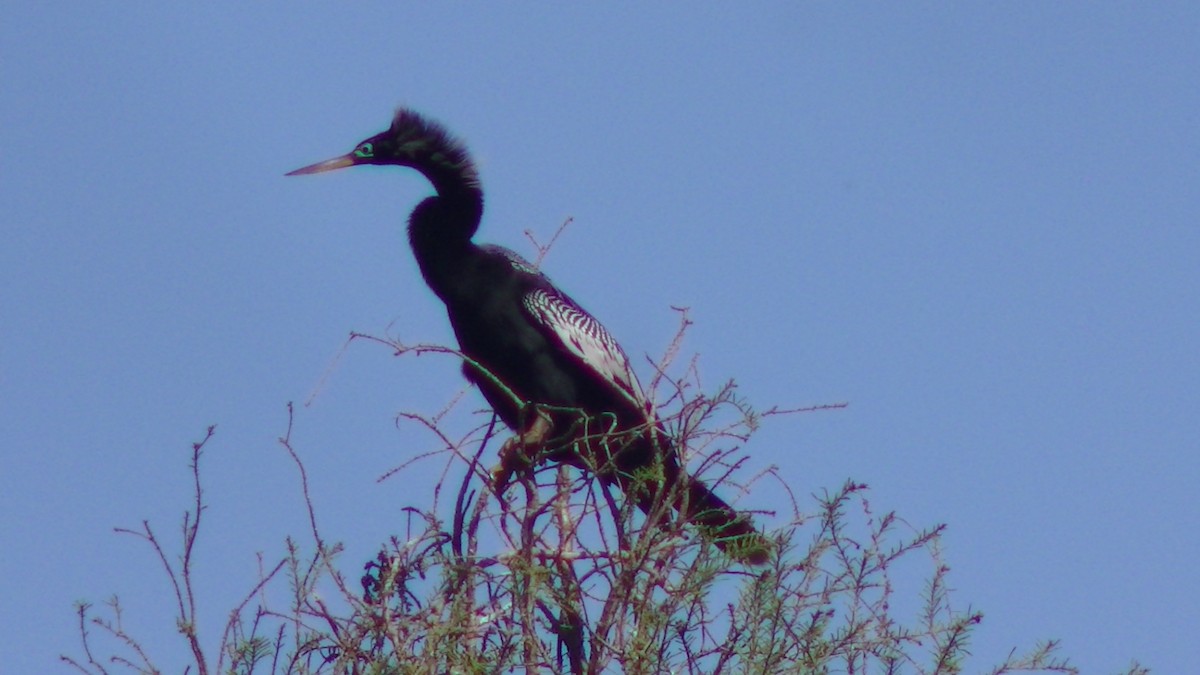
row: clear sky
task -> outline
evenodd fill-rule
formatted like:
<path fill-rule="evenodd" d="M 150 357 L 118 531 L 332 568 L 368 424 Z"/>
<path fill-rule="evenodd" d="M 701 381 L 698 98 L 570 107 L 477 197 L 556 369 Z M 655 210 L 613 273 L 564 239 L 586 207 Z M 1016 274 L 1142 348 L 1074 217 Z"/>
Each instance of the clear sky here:
<path fill-rule="evenodd" d="M 870 484 L 875 509 L 896 511 L 916 528 L 948 522 L 945 550 L 958 605 L 984 611 L 969 671 L 986 670 L 1014 647 L 1053 637 L 1086 673 L 1118 671 L 1135 658 L 1165 674 L 1194 668 L 1199 584 L 1200 421 L 1200 6 L 1195 3 L 1008 3 L 635 5 L 601 9 L 512 3 L 431 8 L 422 3 L 34 3 L 12 3 L 0 25 L 0 556 L 0 669 L 7 673 L 54 672 L 59 652 L 77 652 L 72 601 L 119 594 L 162 665 L 177 672 L 184 656 L 170 621 L 169 591 L 151 551 L 111 530 L 149 519 L 170 538 L 188 501 L 187 451 L 211 423 L 219 426 L 205 460 L 209 520 L 198 563 L 212 627 L 256 579 L 255 552 L 279 556 L 284 536 L 305 534 L 295 475 L 275 439 L 286 430 L 286 402 L 298 403 L 295 442 L 307 462 L 324 530 L 346 541 L 352 574 L 396 527 L 390 519 L 434 474 L 374 480 L 431 442 L 392 419 L 400 409 L 435 410 L 463 384 L 452 361 L 393 357 L 385 348 L 357 342 L 333 363 L 352 329 L 422 342 L 452 339 L 440 305 L 422 284 L 403 237 L 403 218 L 430 189 L 414 172 L 364 169 L 317 177 L 283 178 L 285 171 L 343 152 L 385 126 L 398 103 L 429 113 L 466 140 L 479 161 L 488 206 L 480 239 L 527 251 L 523 229 L 549 234 L 568 216 L 575 220 L 545 265 L 552 278 L 607 324 L 648 377 L 641 354 L 661 354 L 676 327 L 671 305 L 690 306 L 696 325 L 689 341 L 710 384 L 735 376 L 744 396 L 761 407 L 849 401 L 849 409 L 773 421 L 747 446 L 754 472 L 774 464 L 801 496 L 840 486 L 848 477 Z M 769 490 L 739 500 L 747 508 L 776 508 Z"/>

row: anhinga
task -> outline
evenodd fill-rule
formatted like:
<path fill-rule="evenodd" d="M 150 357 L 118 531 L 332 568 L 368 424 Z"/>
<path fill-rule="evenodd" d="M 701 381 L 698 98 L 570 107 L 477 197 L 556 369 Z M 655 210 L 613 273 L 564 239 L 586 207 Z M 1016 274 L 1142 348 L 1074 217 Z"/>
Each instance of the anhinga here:
<path fill-rule="evenodd" d="M 364 140 L 348 154 L 293 171 L 287 175 L 310 174 L 359 165 L 399 165 L 419 170 L 432 184 L 437 193 L 420 202 L 409 217 L 408 236 L 421 272 L 430 289 L 444 302 L 464 358 L 464 373 L 480 390 L 502 421 L 518 434 L 518 442 L 537 456 L 595 471 L 601 480 L 619 487 L 649 514 L 667 485 L 674 509 L 731 556 L 754 565 L 766 562 L 770 546 L 749 520 L 681 469 L 677 451 L 650 407 L 625 353 L 605 328 L 526 260 L 506 248 L 473 243 L 483 212 L 483 198 L 477 172 L 463 145 L 438 124 L 413 111 L 400 108 L 388 130 Z M 512 457 L 502 457 L 503 467 Z"/>

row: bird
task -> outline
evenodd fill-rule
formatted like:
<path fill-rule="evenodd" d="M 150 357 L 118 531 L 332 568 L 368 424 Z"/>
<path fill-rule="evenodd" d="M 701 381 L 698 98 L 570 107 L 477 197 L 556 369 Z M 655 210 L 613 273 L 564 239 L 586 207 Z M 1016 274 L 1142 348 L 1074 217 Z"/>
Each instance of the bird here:
<path fill-rule="evenodd" d="M 441 124 L 409 108 L 398 108 L 388 129 L 358 143 L 351 152 L 289 172 L 288 176 L 315 174 L 361 165 L 391 165 L 415 169 L 430 182 L 435 193 L 419 202 L 410 215 L 407 228 L 408 240 L 424 281 L 445 306 L 463 358 L 463 372 L 515 436 L 501 451 L 501 467 L 495 472 L 502 492 L 506 476 L 526 461 L 557 461 L 590 471 L 606 484 L 616 486 L 647 514 L 652 513 L 664 495 L 670 495 L 670 507 L 734 560 L 758 566 L 767 562 L 772 547 L 746 514 L 741 514 L 681 466 L 679 451 L 645 394 L 623 349 L 604 326 L 525 258 L 504 247 L 473 242 L 482 220 L 484 201 L 478 171 L 464 144 Z"/>

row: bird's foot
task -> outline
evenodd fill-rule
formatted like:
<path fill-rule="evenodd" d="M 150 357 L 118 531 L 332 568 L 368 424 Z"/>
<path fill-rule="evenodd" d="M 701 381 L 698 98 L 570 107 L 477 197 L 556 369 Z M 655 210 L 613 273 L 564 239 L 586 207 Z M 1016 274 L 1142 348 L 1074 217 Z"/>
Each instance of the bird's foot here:
<path fill-rule="evenodd" d="M 499 497 L 503 495 L 514 471 L 525 470 L 533 466 L 536 453 L 541 449 L 552 426 L 548 418 L 539 413 L 532 424 L 521 434 L 508 439 L 499 451 L 499 465 L 492 470 L 492 484 L 495 494 Z"/>

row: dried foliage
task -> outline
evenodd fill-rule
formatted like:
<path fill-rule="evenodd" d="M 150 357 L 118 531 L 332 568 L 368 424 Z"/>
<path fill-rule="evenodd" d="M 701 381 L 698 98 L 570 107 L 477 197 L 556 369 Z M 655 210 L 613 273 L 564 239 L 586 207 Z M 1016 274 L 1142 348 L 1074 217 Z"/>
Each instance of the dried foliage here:
<path fill-rule="evenodd" d="M 340 560 L 341 546 L 322 534 L 308 491 L 308 478 L 290 426 L 280 442 L 300 474 L 311 530 L 300 540 L 289 538 L 281 560 L 259 561 L 260 577 L 230 616 L 215 651 L 207 651 L 196 629 L 195 544 L 206 506 L 202 498 L 200 460 L 214 430 L 192 448 L 194 499 L 183 520 L 183 550 L 174 563 L 147 521 L 139 529 L 119 529 L 148 543 L 160 560 L 177 600 L 175 623 L 191 654 L 189 673 L 348 673 L 361 674 L 546 672 L 555 673 L 961 673 L 980 612 L 952 608 L 939 542 L 943 526 L 914 530 L 893 513 L 875 514 L 865 485 L 851 481 L 804 506 L 791 499 L 786 512 L 774 514 L 776 554 L 765 567 L 738 567 L 666 510 L 644 515 L 581 470 L 543 462 L 519 473 L 502 496 L 496 496 L 489 467 L 498 445 L 496 421 L 479 422 L 455 403 L 435 414 L 402 413 L 398 419 L 425 429 L 438 447 L 389 472 L 387 477 L 412 471 L 414 461 L 443 461 L 442 477 L 425 504 L 404 508 L 403 529 L 366 564 Z M 788 482 L 770 468 L 745 481 L 743 445 L 765 417 L 818 409 L 755 411 L 737 397 L 733 382 L 705 393 L 695 361 L 675 363 L 689 320 L 682 309 L 680 332 L 654 371 L 650 389 L 691 471 L 729 497 L 753 483 L 775 481 L 786 495 Z M 95 675 L 119 670 L 158 674 L 148 643 L 125 632 L 121 604 L 114 596 L 100 612 L 84 602 L 77 607 L 83 657 L 61 657 L 78 671 Z M 992 669 L 994 675 L 1019 671 L 1076 673 L 1051 640 Z M 405 346 L 393 340 L 352 335 L 387 345 L 398 354 L 458 353 L 442 346 Z M 899 596 L 922 607 L 916 616 L 897 616 L 891 607 Z M 338 589 L 330 598 L 316 592 L 318 584 Z M 927 573 L 913 585 L 913 564 Z M 1127 673 L 1148 672 L 1134 663 Z"/>

